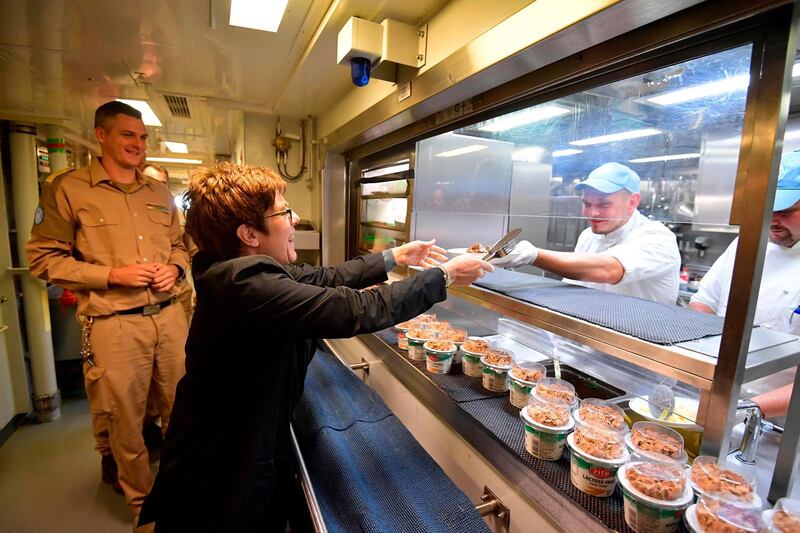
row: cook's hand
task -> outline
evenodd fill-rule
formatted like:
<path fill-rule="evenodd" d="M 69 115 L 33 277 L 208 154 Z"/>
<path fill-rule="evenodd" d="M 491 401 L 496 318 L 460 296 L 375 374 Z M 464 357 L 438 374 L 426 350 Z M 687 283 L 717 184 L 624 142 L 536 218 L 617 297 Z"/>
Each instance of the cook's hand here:
<path fill-rule="evenodd" d="M 467 286 L 485 275 L 485 272 L 490 272 L 494 271 L 494 267 L 489 263 L 468 254 L 464 254 L 458 256 L 453 259 L 442 264 L 440 266 L 446 270 L 452 284 Z"/>
<path fill-rule="evenodd" d="M 503 257 L 497 257 L 490 260 L 491 264 L 497 267 L 504 268 L 515 268 L 532 264 L 536 259 L 538 255 L 538 248 L 528 241 L 524 240 L 516 245 L 509 254 Z"/>
<path fill-rule="evenodd" d="M 154 264 L 134 264 L 128 266 L 112 268 L 109 274 L 108 281 L 108 286 L 120 286 L 140 288 L 148 286 L 152 281 L 157 272 Z"/>
<path fill-rule="evenodd" d="M 154 277 L 150 285 L 154 290 L 164 292 L 169 291 L 174 285 L 180 273 L 178 267 L 174 265 L 155 264 L 156 272 Z"/>
<path fill-rule="evenodd" d="M 429 268 L 439 265 L 442 261 L 447 261 L 446 251 L 435 245 L 435 239 L 428 241 L 414 241 L 392 249 L 395 259 L 399 265 L 408 266 L 419 266 Z"/>

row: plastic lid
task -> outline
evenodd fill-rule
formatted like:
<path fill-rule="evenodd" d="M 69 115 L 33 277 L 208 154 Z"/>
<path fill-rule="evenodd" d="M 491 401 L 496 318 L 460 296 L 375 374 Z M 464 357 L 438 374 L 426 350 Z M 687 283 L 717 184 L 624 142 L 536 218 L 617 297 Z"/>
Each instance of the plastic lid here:
<path fill-rule="evenodd" d="M 593 398 L 588 398 L 581 401 L 576 415 L 576 419 L 584 423 L 592 425 L 598 425 L 604 428 L 622 432 L 627 432 L 628 428 L 624 420 L 624 412 L 620 407 L 604 400 Z"/>
<path fill-rule="evenodd" d="M 660 457 L 664 457 L 685 463 L 688 458 L 684 449 L 684 441 L 682 435 L 676 431 L 659 423 L 644 421 L 640 421 L 633 424 L 629 441 L 633 453 L 640 454 L 654 460 L 660 460 Z"/>
<path fill-rule="evenodd" d="M 429 340 L 424 343 L 423 347 L 427 350 L 444 353 L 452 353 L 456 351 L 457 347 L 453 341 L 449 340 L 435 339 L 437 340 Z"/>
<path fill-rule="evenodd" d="M 407 321 L 396 324 L 394 327 L 399 330 L 406 331 L 413 328 L 422 328 L 423 321 L 422 323 L 416 319 L 411 320 Z"/>
<path fill-rule="evenodd" d="M 436 332 L 432 330 L 423 329 L 417 328 L 412 328 L 407 331 L 407 337 L 411 339 L 420 340 L 427 340 L 436 338 Z"/>
<path fill-rule="evenodd" d="M 520 361 L 515 363 L 509 375 L 519 381 L 530 383 L 536 383 L 544 377 L 546 376 L 546 368 L 541 364 L 531 361 Z"/>
<path fill-rule="evenodd" d="M 740 528 L 737 530 L 748 532 L 760 532 L 766 528 L 758 509 L 737 505 L 729 501 L 701 494 L 697 504 L 696 511 L 699 524 L 706 530 L 729 531 L 733 528 Z"/>
<path fill-rule="evenodd" d="M 437 315 L 433 313 L 429 313 L 427 314 L 422 314 L 417 316 L 414 320 L 416 320 L 422 322 L 429 322 L 436 321 L 437 317 Z"/>
<path fill-rule="evenodd" d="M 470 337 L 462 346 L 462 350 L 466 352 L 474 355 L 479 356 L 486 354 L 490 350 L 490 346 L 489 342 L 483 339 L 475 337 Z"/>
<path fill-rule="evenodd" d="M 443 332 L 450 328 L 449 322 L 444 321 L 431 321 L 426 323 L 425 327 L 428 329 L 439 332 Z"/>
<path fill-rule="evenodd" d="M 567 381 L 555 378 L 545 377 L 538 382 L 534 393 L 540 399 L 552 403 L 558 403 L 573 406 L 577 404 L 578 399 L 573 385 Z"/>
<path fill-rule="evenodd" d="M 800 525 L 800 500 L 788 498 L 780 498 L 776 503 L 774 507 L 774 512 L 783 512 L 796 520 L 798 525 Z"/>
<path fill-rule="evenodd" d="M 480 359 L 485 365 L 506 369 L 513 367 L 514 353 L 509 350 L 491 349 Z"/>
<path fill-rule="evenodd" d="M 729 501 L 747 504 L 755 502 L 755 480 L 751 475 L 727 462 L 720 466 L 716 457 L 710 456 L 697 456 L 691 468 L 690 477 L 692 485 L 697 492 Z"/>
<path fill-rule="evenodd" d="M 686 474 L 683 466 L 675 462 L 668 463 L 660 462 L 628 462 L 625 472 L 626 479 L 632 487 L 646 496 L 659 500 L 672 501 L 680 498 L 686 494 Z"/>
<path fill-rule="evenodd" d="M 467 339 L 467 332 L 465 329 L 455 328 L 449 328 L 443 332 L 440 336 L 440 338 L 450 340 L 459 344 L 464 343 Z"/>
<path fill-rule="evenodd" d="M 587 424 L 576 420 L 576 428 L 574 436 L 574 441 L 579 450 L 584 453 L 600 459 L 616 460 L 626 455 L 623 434 L 617 431 L 605 429 L 600 426 Z"/>
<path fill-rule="evenodd" d="M 528 419 L 541 425 L 553 428 L 566 426 L 570 425 L 571 421 L 570 411 L 567 405 L 555 404 L 540 400 L 531 395 L 529 398 L 528 405 L 523 409 Z"/>

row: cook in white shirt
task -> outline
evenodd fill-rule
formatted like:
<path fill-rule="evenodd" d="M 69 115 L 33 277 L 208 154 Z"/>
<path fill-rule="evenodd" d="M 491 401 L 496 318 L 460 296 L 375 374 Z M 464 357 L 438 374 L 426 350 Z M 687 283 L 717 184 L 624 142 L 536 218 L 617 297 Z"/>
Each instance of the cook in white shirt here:
<path fill-rule="evenodd" d="M 770 226 L 770 231 L 754 320 L 755 324 L 800 336 L 800 262 L 800 152 L 791 152 L 783 155 Z M 691 299 L 689 307 L 695 310 L 724 316 L 726 312 L 738 237 L 714 264 L 701 281 L 698 291 Z M 788 385 L 755 398 L 767 417 L 785 414 L 792 387 Z"/>
<path fill-rule="evenodd" d="M 640 179 L 637 173 L 625 165 L 611 162 L 597 168 L 574 188 L 583 195 L 583 213 L 591 226 L 581 233 L 574 252 L 559 252 L 538 248 L 527 241 L 520 242 L 508 256 L 490 261 L 496 266 L 512 268 L 530 264 L 564 277 L 564 281 L 571 283 L 674 305 L 678 297 L 680 258 L 675 235 L 663 224 L 647 219 L 637 211 L 640 199 Z"/>

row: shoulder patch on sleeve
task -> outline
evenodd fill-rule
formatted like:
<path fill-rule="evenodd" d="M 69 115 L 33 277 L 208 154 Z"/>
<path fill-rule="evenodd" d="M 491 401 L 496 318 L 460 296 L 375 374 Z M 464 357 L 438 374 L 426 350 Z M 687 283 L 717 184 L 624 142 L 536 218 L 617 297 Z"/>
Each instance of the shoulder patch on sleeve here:
<path fill-rule="evenodd" d="M 44 208 L 40 205 L 38 205 L 36 211 L 35 210 L 34 223 L 37 225 L 41 224 L 44 219 L 45 215 Z"/>

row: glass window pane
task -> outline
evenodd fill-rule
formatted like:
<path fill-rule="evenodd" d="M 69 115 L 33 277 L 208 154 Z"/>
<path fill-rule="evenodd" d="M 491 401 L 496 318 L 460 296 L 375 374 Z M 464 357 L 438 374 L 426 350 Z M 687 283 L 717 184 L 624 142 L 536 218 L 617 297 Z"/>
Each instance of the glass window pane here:
<path fill-rule="evenodd" d="M 387 199 L 371 199 L 362 201 L 362 207 L 361 222 L 377 223 L 395 226 L 399 229 L 404 229 L 406 220 L 407 208 L 407 198 L 391 198 Z"/>
<path fill-rule="evenodd" d="M 370 252 L 378 252 L 398 246 L 405 242 L 404 234 L 399 231 L 376 228 L 365 226 L 360 226 L 359 247 L 364 250 Z"/>
<path fill-rule="evenodd" d="M 395 180 L 397 181 L 392 181 L 373 183 L 361 183 L 361 196 L 367 196 L 385 194 L 407 194 L 408 190 L 408 180 Z"/>

